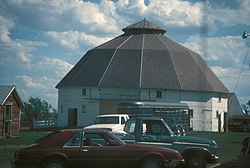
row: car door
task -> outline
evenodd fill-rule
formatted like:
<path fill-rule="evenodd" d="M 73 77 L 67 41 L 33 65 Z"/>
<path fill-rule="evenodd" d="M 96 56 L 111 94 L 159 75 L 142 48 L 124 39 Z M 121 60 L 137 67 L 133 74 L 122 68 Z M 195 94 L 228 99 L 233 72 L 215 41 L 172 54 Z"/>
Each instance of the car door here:
<path fill-rule="evenodd" d="M 82 146 L 81 149 L 81 158 L 85 165 L 90 166 L 102 166 L 100 167 L 107 166 L 115 166 L 127 163 L 131 160 L 130 157 L 129 153 L 125 146 L 119 143 L 118 141 L 108 134 L 104 133 L 84 133 Z"/>

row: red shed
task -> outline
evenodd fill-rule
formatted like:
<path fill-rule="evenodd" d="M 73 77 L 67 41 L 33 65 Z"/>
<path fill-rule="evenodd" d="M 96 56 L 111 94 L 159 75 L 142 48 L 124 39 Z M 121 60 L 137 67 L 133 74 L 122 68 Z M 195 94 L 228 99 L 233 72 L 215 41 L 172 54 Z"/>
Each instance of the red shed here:
<path fill-rule="evenodd" d="M 23 105 L 23 103 L 15 86 L 0 86 L 0 138 L 3 138 L 7 136 L 18 136 L 19 130 L 20 130 L 21 108 Z"/>

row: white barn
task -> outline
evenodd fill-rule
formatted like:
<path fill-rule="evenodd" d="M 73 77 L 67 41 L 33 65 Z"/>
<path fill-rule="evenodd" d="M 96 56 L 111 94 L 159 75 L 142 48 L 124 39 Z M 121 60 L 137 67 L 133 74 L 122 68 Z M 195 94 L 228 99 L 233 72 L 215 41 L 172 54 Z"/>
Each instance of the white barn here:
<path fill-rule="evenodd" d="M 144 20 L 127 27 L 123 29 L 123 34 L 107 42 L 88 51 L 63 79 L 57 84 L 58 94 L 58 126 L 65 127 L 81 127 L 92 123 L 97 115 L 104 114 L 117 113 L 117 106 L 119 102 L 126 101 L 150 101 L 180 103 L 186 103 L 192 111 L 192 115 L 190 123 L 194 131 L 217 131 L 224 130 L 228 109 L 228 99 L 229 91 L 217 77 L 203 60 L 200 55 L 169 39 L 164 34 L 166 31 L 144 19 Z"/>

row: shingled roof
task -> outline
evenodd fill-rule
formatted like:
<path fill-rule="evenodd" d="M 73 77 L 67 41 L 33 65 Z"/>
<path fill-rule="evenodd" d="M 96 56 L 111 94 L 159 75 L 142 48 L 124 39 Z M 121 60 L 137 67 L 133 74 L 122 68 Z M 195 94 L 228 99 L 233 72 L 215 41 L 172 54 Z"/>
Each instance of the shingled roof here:
<path fill-rule="evenodd" d="M 125 33 L 99 46 L 88 51 L 71 70 L 59 83 L 56 87 L 57 88 L 72 86 L 87 86 L 103 88 L 149 88 L 162 89 L 179 90 L 202 91 L 229 93 L 227 89 L 208 66 L 204 61 L 200 55 L 181 45 L 171 40 L 163 35 L 166 31 L 144 19 L 144 20 L 122 29 Z"/>

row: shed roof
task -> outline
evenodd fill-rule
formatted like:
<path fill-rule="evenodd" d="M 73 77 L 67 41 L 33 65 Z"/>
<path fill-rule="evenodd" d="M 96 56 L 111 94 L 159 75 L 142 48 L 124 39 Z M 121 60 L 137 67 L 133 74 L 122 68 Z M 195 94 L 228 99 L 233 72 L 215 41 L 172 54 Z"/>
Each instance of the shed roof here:
<path fill-rule="evenodd" d="M 228 93 L 229 92 L 222 82 L 218 78 L 204 61 L 200 55 L 164 36 L 165 30 L 164 30 L 144 19 L 143 21 L 134 24 L 123 29 L 125 33 L 99 46 L 88 51 L 71 70 L 58 84 L 56 88 L 71 86 L 89 86 L 113 88 L 151 88 L 177 90 L 202 91 Z"/>
<path fill-rule="evenodd" d="M 23 103 L 21 98 L 15 86 L 0 86 L 0 105 L 4 105 L 4 104 L 10 95 L 13 93 L 20 106 L 23 106 Z"/>

